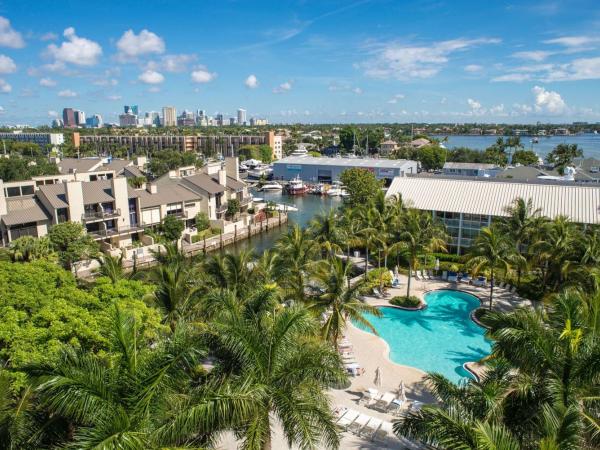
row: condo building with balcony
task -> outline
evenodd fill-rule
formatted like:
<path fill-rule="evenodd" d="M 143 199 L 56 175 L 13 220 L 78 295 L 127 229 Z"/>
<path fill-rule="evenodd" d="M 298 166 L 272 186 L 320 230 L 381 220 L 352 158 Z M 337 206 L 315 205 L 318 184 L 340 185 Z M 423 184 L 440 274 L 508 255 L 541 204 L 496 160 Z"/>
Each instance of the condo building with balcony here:
<path fill-rule="evenodd" d="M 252 199 L 244 182 L 240 180 L 237 168 L 237 158 L 227 158 L 224 163 L 210 164 L 200 169 L 184 168 L 172 171 L 160 178 L 137 189 L 129 185 L 126 176 L 116 175 L 116 170 L 100 172 L 101 178 L 89 179 L 95 174 L 87 171 L 87 179 L 78 179 L 73 172 L 55 177 L 51 183 L 37 183 L 42 180 L 5 183 L 0 180 L 0 244 L 5 245 L 22 236 L 40 237 L 46 235 L 53 225 L 69 221 L 80 222 L 94 239 L 103 243 L 105 247 L 120 248 L 127 247 L 144 236 L 144 230 L 159 225 L 166 216 L 172 215 L 183 221 L 188 229 L 194 225 L 196 215 L 200 212 L 206 213 L 213 227 L 225 230 L 231 222 L 226 215 L 229 200 L 236 198 L 240 204 L 240 212 L 243 217 L 252 204 Z"/>

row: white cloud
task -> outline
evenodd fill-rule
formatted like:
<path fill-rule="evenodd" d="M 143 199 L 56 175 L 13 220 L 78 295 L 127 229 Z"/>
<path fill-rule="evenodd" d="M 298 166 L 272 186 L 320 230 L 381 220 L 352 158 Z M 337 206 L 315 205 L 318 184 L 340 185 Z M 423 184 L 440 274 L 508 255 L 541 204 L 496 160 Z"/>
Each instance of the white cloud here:
<path fill-rule="evenodd" d="M 49 87 L 53 87 L 57 85 L 57 82 L 54 80 L 50 78 L 41 78 L 39 81 L 40 86 Z"/>
<path fill-rule="evenodd" d="M 475 73 L 480 72 L 483 70 L 483 66 L 475 64 L 470 64 L 464 67 L 464 71 L 471 73 Z"/>
<path fill-rule="evenodd" d="M 389 99 L 387 103 L 391 104 L 395 104 L 400 100 L 404 99 L 406 97 L 402 94 L 396 94 L 390 99 Z"/>
<path fill-rule="evenodd" d="M 292 83 L 289 81 L 285 81 L 287 82 L 282 83 L 278 86 L 273 89 L 273 93 L 282 93 L 289 92 L 292 88 Z"/>
<path fill-rule="evenodd" d="M 361 95 L 363 92 L 361 88 L 360 87 L 356 87 L 352 89 L 352 92 L 358 95 Z"/>
<path fill-rule="evenodd" d="M 65 90 L 59 91 L 57 95 L 60 97 L 68 98 L 77 97 L 78 94 L 75 92 L 69 89 L 67 89 Z"/>
<path fill-rule="evenodd" d="M 52 118 L 58 117 L 58 113 L 57 112 L 53 110 L 49 110 L 47 113 L 49 117 L 54 117 Z"/>
<path fill-rule="evenodd" d="M 581 47 L 600 42 L 600 37 L 592 36 L 567 36 L 563 37 L 557 38 L 542 41 L 546 44 L 554 44 L 559 45 L 570 48 L 574 48 Z"/>
<path fill-rule="evenodd" d="M 567 81 L 593 79 L 600 79 L 600 57 L 594 57 L 590 58 L 582 58 L 576 59 L 567 64 L 558 65 L 549 71 L 543 79 L 546 81 Z"/>
<path fill-rule="evenodd" d="M 246 86 L 247 87 L 251 89 L 257 88 L 259 85 L 259 83 L 257 78 L 254 74 L 250 74 L 246 79 L 244 83 Z"/>
<path fill-rule="evenodd" d="M 520 82 L 527 81 L 531 79 L 531 75 L 530 74 L 522 73 L 510 73 L 512 74 L 507 74 L 495 77 L 490 80 L 493 82 Z"/>
<path fill-rule="evenodd" d="M 506 115 L 504 111 L 505 109 L 504 104 L 499 104 L 490 108 L 489 113 L 494 116 L 502 116 Z"/>
<path fill-rule="evenodd" d="M 151 86 L 153 87 L 148 88 L 148 92 L 153 93 L 161 92 L 160 91 L 160 87 L 156 86 Z"/>
<path fill-rule="evenodd" d="M 522 104 L 517 103 L 513 104 L 513 110 L 510 115 L 526 115 L 532 112 L 533 111 L 533 107 L 529 105 L 525 104 Z"/>
<path fill-rule="evenodd" d="M 466 100 L 468 104 L 471 109 L 471 112 L 476 115 L 481 115 L 485 113 L 485 111 L 482 107 L 481 103 L 478 101 L 470 98 Z"/>
<path fill-rule="evenodd" d="M 213 80 L 216 76 L 216 74 L 210 72 L 203 68 L 199 68 L 191 72 L 190 76 L 192 81 L 196 83 L 207 83 Z"/>
<path fill-rule="evenodd" d="M 554 91 L 549 91 L 544 88 L 539 86 L 536 86 L 531 90 L 535 97 L 535 109 L 539 112 L 546 112 L 550 114 L 559 114 L 564 112 L 568 109 L 566 104 L 558 92 Z"/>
<path fill-rule="evenodd" d="M 0 93 L 8 93 L 12 92 L 12 86 L 3 79 L 0 79 Z"/>
<path fill-rule="evenodd" d="M 77 36 L 73 27 L 66 28 L 63 34 L 66 39 L 59 47 L 54 44 L 48 46 L 48 53 L 54 57 L 57 63 L 69 63 L 82 66 L 91 66 L 95 65 L 102 54 L 102 49 L 99 44 L 91 40 Z"/>
<path fill-rule="evenodd" d="M 538 50 L 534 51 L 523 51 L 517 52 L 512 54 L 513 57 L 538 62 L 544 61 L 545 59 L 554 54 L 554 52 Z"/>
<path fill-rule="evenodd" d="M 113 78 L 108 78 L 106 79 L 100 79 L 93 81 L 92 85 L 99 86 L 115 86 L 118 84 L 118 80 Z"/>
<path fill-rule="evenodd" d="M 7 74 L 14 73 L 17 69 L 17 67 L 15 63 L 12 58 L 9 57 L 4 55 L 0 55 L 0 74 Z"/>
<path fill-rule="evenodd" d="M 165 45 L 164 40 L 154 33 L 144 28 L 137 36 L 132 29 L 128 29 L 121 37 L 116 44 L 119 51 L 118 58 L 123 61 L 134 60 L 139 56 L 147 54 L 162 54 L 165 50 Z"/>
<path fill-rule="evenodd" d="M 0 46 L 8 47 L 13 48 L 21 48 L 25 46 L 25 43 L 23 39 L 21 34 L 13 29 L 11 25 L 9 20 L 4 17 L 0 16 Z"/>
<path fill-rule="evenodd" d="M 117 101 L 122 99 L 122 96 L 120 95 L 108 95 L 106 98 L 109 100 L 113 101 Z"/>
<path fill-rule="evenodd" d="M 500 43 L 499 39 L 480 38 L 482 39 L 458 39 L 436 42 L 426 46 L 409 46 L 396 43 L 387 43 L 375 49 L 375 56 L 361 65 L 366 75 L 376 78 L 395 78 L 401 80 L 407 80 L 413 78 L 429 78 L 435 76 L 447 63 L 451 54 L 460 51 L 464 51 L 478 45 Z"/>
<path fill-rule="evenodd" d="M 58 39 L 58 35 L 56 33 L 50 32 L 43 34 L 40 38 L 41 41 L 51 41 L 56 40 Z"/>
<path fill-rule="evenodd" d="M 188 70 L 188 66 L 197 60 L 197 56 L 194 54 L 174 54 L 170 55 L 165 55 L 161 57 L 159 62 L 153 62 L 148 64 L 150 69 L 151 64 L 155 64 L 163 70 L 167 72 L 175 73 L 179 73 L 184 72 Z"/>
<path fill-rule="evenodd" d="M 164 82 L 165 77 L 160 73 L 156 71 L 151 70 L 147 70 L 140 74 L 138 78 L 138 79 L 144 83 L 149 84 L 159 84 L 163 82 Z"/>

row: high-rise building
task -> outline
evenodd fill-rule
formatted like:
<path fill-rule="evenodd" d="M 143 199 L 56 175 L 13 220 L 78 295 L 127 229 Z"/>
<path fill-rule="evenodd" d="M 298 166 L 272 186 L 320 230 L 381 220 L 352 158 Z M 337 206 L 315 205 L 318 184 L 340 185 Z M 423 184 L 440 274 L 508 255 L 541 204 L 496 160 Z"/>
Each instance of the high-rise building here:
<path fill-rule="evenodd" d="M 74 110 L 74 116 L 76 125 L 84 127 L 86 125 L 86 121 L 85 114 L 83 111 L 79 110 Z"/>
<path fill-rule="evenodd" d="M 74 110 L 71 108 L 64 108 L 63 111 L 63 119 L 64 127 L 71 128 L 75 127 L 77 126 L 77 122 L 76 122 Z"/>
<path fill-rule="evenodd" d="M 172 106 L 166 106 L 162 108 L 162 125 L 166 127 L 175 126 L 177 125 L 177 119 L 176 108 Z"/>
<path fill-rule="evenodd" d="M 129 113 L 126 113 L 119 115 L 119 126 L 124 127 L 136 127 L 138 124 L 137 115 Z"/>
<path fill-rule="evenodd" d="M 234 117 L 230 117 L 229 120 L 229 125 L 232 126 L 236 125 L 236 118 Z"/>
<path fill-rule="evenodd" d="M 145 113 L 145 123 L 146 123 L 150 126 L 160 126 L 161 124 L 160 114 L 158 112 L 154 111 L 150 111 Z"/>
<path fill-rule="evenodd" d="M 51 123 L 52 128 L 60 128 L 64 127 L 64 125 L 63 120 L 59 119 L 60 118 L 56 118 L 52 120 L 52 125 Z"/>
<path fill-rule="evenodd" d="M 216 124 L 218 126 L 224 126 L 226 123 L 223 114 L 220 114 L 220 113 L 215 116 Z"/>
<path fill-rule="evenodd" d="M 94 115 L 86 119 L 86 127 L 91 128 L 101 128 L 103 125 L 103 121 L 102 116 L 98 114 L 94 114 Z"/>
<path fill-rule="evenodd" d="M 237 112 L 237 121 L 238 125 L 245 125 L 246 123 L 246 111 L 247 110 L 239 108 Z"/>
<path fill-rule="evenodd" d="M 195 126 L 196 124 L 196 119 L 193 112 L 192 111 L 184 110 L 177 120 L 177 125 L 180 126 Z"/>
<path fill-rule="evenodd" d="M 125 105 L 124 108 L 124 113 L 127 114 L 133 114 L 137 116 L 139 115 L 139 112 L 138 105 Z"/>

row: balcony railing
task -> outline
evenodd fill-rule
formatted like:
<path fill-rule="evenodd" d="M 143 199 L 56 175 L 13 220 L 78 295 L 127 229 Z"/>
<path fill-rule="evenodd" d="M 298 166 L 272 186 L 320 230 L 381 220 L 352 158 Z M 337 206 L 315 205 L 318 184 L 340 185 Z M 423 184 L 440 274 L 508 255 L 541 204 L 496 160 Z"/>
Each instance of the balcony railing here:
<path fill-rule="evenodd" d="M 137 224 L 129 226 L 121 226 L 117 228 L 106 229 L 104 230 L 88 231 L 88 234 L 92 236 L 95 240 L 101 239 L 128 234 L 131 234 L 136 232 L 143 231 L 144 227 Z"/>
<path fill-rule="evenodd" d="M 249 204 L 252 200 L 252 197 L 245 197 L 240 200 L 240 206 L 245 206 Z"/>
<path fill-rule="evenodd" d="M 101 211 L 87 211 L 82 214 L 82 221 L 86 222 L 90 222 L 118 217 L 121 215 L 120 209 L 113 209 L 115 210 Z"/>

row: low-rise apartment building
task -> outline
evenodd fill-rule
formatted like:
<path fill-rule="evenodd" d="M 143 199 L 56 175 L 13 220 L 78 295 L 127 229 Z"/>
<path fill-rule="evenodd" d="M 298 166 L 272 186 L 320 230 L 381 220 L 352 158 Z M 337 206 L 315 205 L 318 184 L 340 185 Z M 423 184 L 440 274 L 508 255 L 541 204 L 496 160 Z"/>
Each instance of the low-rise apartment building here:
<path fill-rule="evenodd" d="M 82 180 L 66 175 L 58 176 L 55 183 L 34 185 L 30 182 L 4 183 L 0 181 L 0 244 L 7 245 L 16 238 L 27 235 L 37 237 L 45 236 L 53 225 L 68 221 L 78 222 L 84 225 L 89 234 L 113 248 L 130 246 L 134 240 L 140 240 L 146 228 L 158 225 L 167 215 L 173 215 L 185 222 L 186 227 L 192 227 L 199 212 L 206 213 L 213 227 L 223 229 L 229 224 L 226 215 L 229 202 L 232 198 L 238 199 L 242 215 L 253 205 L 246 185 L 239 177 L 236 158 L 227 158 L 225 162 L 208 165 L 197 171 L 182 170 L 172 171 L 161 178 L 138 189 L 131 187 L 125 176 L 114 176 L 92 180 Z"/>
<path fill-rule="evenodd" d="M 63 133 L 46 133 L 30 132 L 14 131 L 12 132 L 4 132 L 0 133 L 0 140 L 34 143 L 41 147 L 48 145 L 58 146 L 64 144 L 64 137 Z"/>

